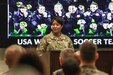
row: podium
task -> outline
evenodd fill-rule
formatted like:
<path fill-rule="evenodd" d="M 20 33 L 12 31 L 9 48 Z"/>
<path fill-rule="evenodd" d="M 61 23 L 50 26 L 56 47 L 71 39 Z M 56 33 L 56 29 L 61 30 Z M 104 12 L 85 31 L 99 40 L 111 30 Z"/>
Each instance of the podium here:
<path fill-rule="evenodd" d="M 60 51 L 49 51 L 45 53 L 44 52 L 43 56 L 40 57 L 42 58 L 45 65 L 46 73 L 44 74 L 48 75 L 52 75 L 53 71 L 54 71 L 60 68 L 59 57 Z"/>
<path fill-rule="evenodd" d="M 52 75 L 53 71 L 54 71 L 60 68 L 59 57 L 60 51 L 50 51 L 50 75 Z"/>
<path fill-rule="evenodd" d="M 109 75 L 113 75 L 113 50 L 107 50 L 107 48 L 104 52 L 104 50 L 100 51 L 98 51 L 99 55 L 99 59 L 97 61 L 96 65 L 98 69 L 103 71 L 107 73 L 109 73 Z"/>

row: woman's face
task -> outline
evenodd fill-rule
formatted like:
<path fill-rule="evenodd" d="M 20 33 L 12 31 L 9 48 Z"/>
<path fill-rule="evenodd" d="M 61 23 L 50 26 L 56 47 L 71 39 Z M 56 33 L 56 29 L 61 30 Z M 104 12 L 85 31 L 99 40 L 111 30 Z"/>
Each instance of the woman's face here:
<path fill-rule="evenodd" d="M 54 33 L 60 33 L 63 26 L 56 21 L 54 20 L 51 26 L 51 30 L 52 29 Z"/>

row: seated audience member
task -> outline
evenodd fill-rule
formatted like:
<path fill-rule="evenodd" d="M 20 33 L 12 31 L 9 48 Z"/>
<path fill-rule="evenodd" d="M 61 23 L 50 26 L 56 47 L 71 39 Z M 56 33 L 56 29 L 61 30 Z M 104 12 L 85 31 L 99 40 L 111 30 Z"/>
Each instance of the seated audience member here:
<path fill-rule="evenodd" d="M 42 61 L 40 57 L 39 59 L 39 57 L 35 51 L 33 50 L 27 50 L 29 51 L 25 51 L 27 52 L 19 58 L 17 65 L 15 69 L 16 70 L 14 70 L 9 74 L 14 75 L 44 75 L 45 71 L 43 61 Z"/>
<path fill-rule="evenodd" d="M 62 66 L 62 70 L 63 68 L 64 75 L 80 75 L 81 69 L 80 69 L 78 61 L 74 58 L 67 58 L 67 59 L 63 61 Z"/>
<path fill-rule="evenodd" d="M 96 60 L 99 58 L 99 54 L 97 52 L 97 47 L 94 43 L 93 45 L 93 42 L 89 41 L 88 41 L 84 42 L 84 43 L 80 45 L 79 49 L 80 50 L 75 53 L 75 54 L 78 58 L 80 60 L 80 64 L 81 70 L 82 71 L 81 74 L 86 75 L 108 75 L 108 74 L 104 72 L 97 69 L 95 65 L 96 64 Z"/>
<path fill-rule="evenodd" d="M 19 58 L 20 57 L 22 57 L 20 56 L 24 54 L 26 50 L 22 47 L 18 45 L 14 44 L 15 45 L 12 45 L 7 48 L 6 47 L 4 58 L 5 56 L 4 60 L 5 58 L 5 62 L 9 69 L 8 71 L 1 73 L 1 75 L 6 75 L 10 73 L 10 70 L 11 72 L 14 68 L 15 67 L 17 66 L 17 62 Z"/>
<path fill-rule="evenodd" d="M 63 62 L 63 61 L 68 58 L 75 58 L 74 55 L 74 50 L 71 48 L 67 48 L 63 50 L 61 50 L 59 57 L 59 61 L 61 66 Z M 62 70 L 63 69 L 59 69 L 55 71 L 54 71 L 52 75 L 63 75 L 64 74 Z"/>

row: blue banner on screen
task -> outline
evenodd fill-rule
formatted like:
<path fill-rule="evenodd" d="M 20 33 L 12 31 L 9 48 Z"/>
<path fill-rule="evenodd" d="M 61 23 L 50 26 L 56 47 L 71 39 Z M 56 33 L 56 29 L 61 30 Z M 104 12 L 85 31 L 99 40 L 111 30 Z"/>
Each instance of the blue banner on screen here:
<path fill-rule="evenodd" d="M 8 22 L 7 27 L 8 29 L 7 38 L 12 39 L 16 38 L 16 42 L 17 44 L 26 45 L 37 45 L 40 41 L 41 38 L 51 32 L 51 23 L 53 18 L 57 16 L 61 16 L 65 21 L 65 24 L 63 28 L 62 33 L 63 33 L 67 35 L 72 39 L 74 46 L 79 45 L 85 41 L 88 40 L 93 40 L 94 43 L 100 46 L 111 45 L 113 45 L 113 22 L 113 0 L 9 0 L 11 1 L 7 1 L 8 5 Z M 23 44 L 22 42 L 23 40 Z"/>

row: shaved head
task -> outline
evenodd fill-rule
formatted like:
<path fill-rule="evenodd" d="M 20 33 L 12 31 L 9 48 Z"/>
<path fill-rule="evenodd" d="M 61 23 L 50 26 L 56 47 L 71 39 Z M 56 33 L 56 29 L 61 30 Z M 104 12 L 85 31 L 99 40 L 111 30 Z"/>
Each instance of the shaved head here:
<path fill-rule="evenodd" d="M 25 53 L 25 49 L 22 47 L 18 45 L 14 44 L 15 45 L 12 45 L 7 48 L 6 47 L 5 56 L 5 61 L 9 68 L 11 68 L 15 65 L 16 65 L 17 60 L 18 62 L 19 57 Z"/>

